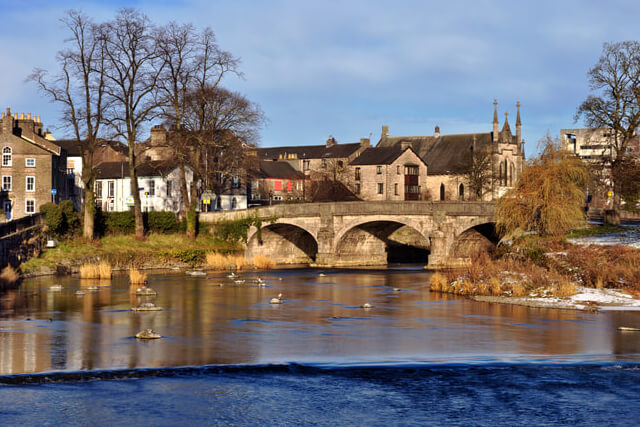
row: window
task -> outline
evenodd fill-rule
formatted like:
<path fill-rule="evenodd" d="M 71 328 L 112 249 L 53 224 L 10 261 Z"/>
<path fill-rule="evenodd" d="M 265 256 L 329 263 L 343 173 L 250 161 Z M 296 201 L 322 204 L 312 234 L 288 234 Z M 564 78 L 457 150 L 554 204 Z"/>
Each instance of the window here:
<path fill-rule="evenodd" d="M 384 190 L 384 184 L 382 183 L 378 183 L 377 186 L 377 193 L 379 194 L 383 194 Z"/>
<path fill-rule="evenodd" d="M 410 175 L 415 176 L 419 175 L 419 167 L 415 165 L 406 165 L 405 168 L 405 175 Z"/>
<path fill-rule="evenodd" d="M 416 185 L 405 185 L 405 193 L 414 194 L 418 194 L 420 191 L 420 186 Z"/>
<path fill-rule="evenodd" d="M 396 195 L 400 194 L 398 192 L 398 183 L 395 183 L 394 186 L 394 194 Z"/>
<path fill-rule="evenodd" d="M 35 192 L 35 176 L 27 176 L 26 179 L 26 191 L 29 192 Z"/>
<path fill-rule="evenodd" d="M 75 167 L 75 160 L 73 159 L 67 159 L 67 168 L 70 169 L 74 169 Z"/>
<path fill-rule="evenodd" d="M 396 167 L 397 171 L 397 175 L 400 175 L 400 165 L 397 165 L 397 169 Z"/>
<path fill-rule="evenodd" d="M 112 198 L 115 196 L 115 182 L 113 181 L 108 181 L 107 184 L 107 197 Z"/>
<path fill-rule="evenodd" d="M 326 159 L 322 159 L 321 167 L 323 168 L 327 168 L 327 161 Z"/>
<path fill-rule="evenodd" d="M 148 190 L 149 196 L 155 196 L 155 182 L 154 180 L 150 180 L 147 182 L 148 186 Z"/>
<path fill-rule="evenodd" d="M 2 191 L 11 191 L 12 189 L 12 177 L 10 176 L 2 176 Z"/>
<path fill-rule="evenodd" d="M 34 158 L 26 158 L 25 161 L 25 167 L 32 168 L 36 166 L 36 159 Z"/>
<path fill-rule="evenodd" d="M 464 185 L 461 183 L 459 186 L 459 200 L 464 200 Z"/>
<path fill-rule="evenodd" d="M 303 170 L 305 171 L 310 170 L 310 160 L 303 160 Z"/>
<path fill-rule="evenodd" d="M 443 183 L 442 183 L 440 187 L 440 200 L 443 201 L 445 200 L 445 187 Z"/>
<path fill-rule="evenodd" d="M 360 183 L 356 183 L 355 186 L 355 194 L 360 194 L 361 190 L 361 186 Z"/>
<path fill-rule="evenodd" d="M 361 171 L 360 167 L 356 167 L 355 170 L 355 180 L 359 181 L 361 178 Z"/>
<path fill-rule="evenodd" d="M 100 181 L 96 181 L 94 185 L 94 189 L 95 197 L 97 198 L 101 198 L 102 196 L 102 182 Z"/>
<path fill-rule="evenodd" d="M 382 166 L 377 166 L 376 169 L 376 173 L 378 174 L 382 174 Z"/>
<path fill-rule="evenodd" d="M 235 197 L 233 198 L 232 199 L 231 204 L 231 208 L 232 210 L 237 208 L 237 201 Z"/>
<path fill-rule="evenodd" d="M 338 171 L 342 171 L 344 167 L 344 162 L 341 160 L 340 159 L 337 163 Z"/>
<path fill-rule="evenodd" d="M 9 147 L 4 147 L 2 151 L 2 166 L 12 166 L 12 149 Z"/>
<path fill-rule="evenodd" d="M 35 199 L 29 198 L 31 199 L 25 199 L 25 213 L 29 214 L 33 214 L 36 212 L 35 207 Z"/>
<path fill-rule="evenodd" d="M 170 180 L 168 180 L 166 184 L 166 196 L 169 198 L 173 197 L 172 196 L 172 181 Z"/>

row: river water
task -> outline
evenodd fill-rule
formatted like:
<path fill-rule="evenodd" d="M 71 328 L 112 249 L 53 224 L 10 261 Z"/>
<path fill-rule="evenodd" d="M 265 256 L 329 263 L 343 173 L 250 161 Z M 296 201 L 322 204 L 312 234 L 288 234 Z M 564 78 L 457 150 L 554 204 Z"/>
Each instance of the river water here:
<path fill-rule="evenodd" d="M 216 425 L 422 425 L 426 424 L 503 425 L 541 423 L 634 424 L 640 412 L 640 333 L 621 333 L 616 326 L 640 326 L 640 312 L 591 313 L 483 303 L 428 291 L 429 272 L 407 266 L 380 270 L 287 270 L 241 273 L 235 279 L 219 272 L 196 278 L 178 272 L 150 274 L 149 285 L 159 293 L 154 298 L 131 295 L 126 276 L 117 276 L 109 283 L 84 282 L 72 277 L 31 279 L 0 297 L 0 382 L 0 424 L 128 424 L 136 422 L 157 425 L 195 424 Z M 150 327 L 164 338 L 147 342 L 134 338 L 135 333 Z M 164 308 L 160 312 L 134 312 L 130 309 L 148 301 Z M 281 292 L 283 304 L 268 303 Z M 62 291 L 51 291 L 51 285 L 62 285 Z M 367 302 L 374 306 L 369 309 L 359 307 Z"/>

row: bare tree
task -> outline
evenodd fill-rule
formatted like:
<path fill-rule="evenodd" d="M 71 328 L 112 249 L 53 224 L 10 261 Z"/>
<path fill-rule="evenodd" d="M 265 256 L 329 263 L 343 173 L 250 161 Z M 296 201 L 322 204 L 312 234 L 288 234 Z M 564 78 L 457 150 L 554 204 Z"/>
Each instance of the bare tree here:
<path fill-rule="evenodd" d="M 106 74 L 107 89 L 110 105 L 105 115 L 106 122 L 113 130 L 116 136 L 123 138 L 127 142 L 129 149 L 130 189 L 134 202 L 135 234 L 138 239 L 144 238 L 144 227 L 136 169 L 136 147 L 143 125 L 157 116 L 160 103 L 157 92 L 157 83 L 164 64 L 158 59 L 160 58 L 153 35 L 153 26 L 145 15 L 133 9 L 122 9 L 117 14 L 114 20 L 102 26 L 103 33 L 106 43 Z"/>
<path fill-rule="evenodd" d="M 321 161 L 321 167 L 311 171 L 310 176 L 311 180 L 310 189 L 310 199 L 315 202 L 338 201 L 355 201 L 360 200 L 356 193 L 356 184 L 358 183 L 355 177 L 355 168 L 349 168 L 347 159 L 333 158 L 326 158 Z"/>
<path fill-rule="evenodd" d="M 70 37 L 66 40 L 71 46 L 67 49 L 59 51 L 57 56 L 61 69 L 58 74 L 50 78 L 44 70 L 36 69 L 30 77 L 47 96 L 55 102 L 63 106 L 63 114 L 62 123 L 66 128 L 70 128 L 79 144 L 83 160 L 82 178 L 83 190 L 83 237 L 91 241 L 94 237 L 94 226 L 95 212 L 94 191 L 95 169 L 93 163 L 93 157 L 96 150 L 105 107 L 105 41 L 95 23 L 80 11 L 69 10 L 61 21 L 70 33 Z"/>
<path fill-rule="evenodd" d="M 590 87 L 593 93 L 578 108 L 576 115 L 576 120 L 582 117 L 588 127 L 597 128 L 607 128 L 611 130 L 608 143 L 610 147 L 611 184 L 614 191 L 613 207 L 614 213 L 614 223 L 619 221 L 618 213 L 621 207 L 622 196 L 625 185 L 625 168 L 619 166 L 626 162 L 627 148 L 635 135 L 640 122 L 640 44 L 636 41 L 625 41 L 616 43 L 604 43 L 602 54 L 598 62 L 588 73 Z"/>
<path fill-rule="evenodd" d="M 206 186 L 219 194 L 225 189 L 239 184 L 239 177 L 248 170 L 257 167 L 257 157 L 249 155 L 253 148 L 251 144 L 257 139 L 257 131 L 265 122 L 264 114 L 257 104 L 250 101 L 242 95 L 217 86 L 207 86 L 188 94 L 187 111 L 183 124 L 185 130 L 189 135 L 192 152 L 192 164 L 198 177 L 204 177 Z M 195 188 L 192 188 L 192 200 L 196 199 Z"/>
<path fill-rule="evenodd" d="M 187 213 L 187 235 L 195 238 L 195 209 L 197 205 L 197 187 L 192 185 L 192 194 L 188 194 L 185 167 L 187 163 L 197 164 L 201 163 L 203 147 L 201 139 L 206 133 L 205 108 L 198 106 L 194 99 L 197 95 L 218 87 L 224 76 L 229 73 L 240 75 L 237 69 L 238 60 L 229 53 L 221 50 L 216 43 L 213 31 L 208 27 L 200 34 L 196 34 L 192 26 L 171 23 L 157 31 L 156 36 L 159 52 L 164 63 L 164 68 L 159 80 L 158 85 L 163 102 L 163 113 L 166 120 L 172 127 L 171 142 L 179 167 L 181 179 L 181 191 L 183 198 L 184 208 Z M 195 170 L 194 183 L 202 175 L 196 166 Z M 185 127 L 184 123 L 187 113 L 189 117 L 189 126 Z"/>
<path fill-rule="evenodd" d="M 471 193 L 476 200 L 482 200 L 487 193 L 491 191 L 492 185 L 492 172 L 493 168 L 492 161 L 492 153 L 486 148 L 479 147 L 472 150 L 469 157 L 468 163 L 464 169 L 463 174 Z"/>

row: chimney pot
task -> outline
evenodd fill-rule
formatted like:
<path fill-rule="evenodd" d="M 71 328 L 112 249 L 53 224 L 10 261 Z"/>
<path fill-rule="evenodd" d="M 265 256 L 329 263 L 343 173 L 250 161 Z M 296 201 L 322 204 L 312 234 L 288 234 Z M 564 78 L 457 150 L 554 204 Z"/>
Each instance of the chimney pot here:
<path fill-rule="evenodd" d="M 435 126 L 434 136 L 439 137 L 440 135 L 440 129 L 438 125 Z"/>

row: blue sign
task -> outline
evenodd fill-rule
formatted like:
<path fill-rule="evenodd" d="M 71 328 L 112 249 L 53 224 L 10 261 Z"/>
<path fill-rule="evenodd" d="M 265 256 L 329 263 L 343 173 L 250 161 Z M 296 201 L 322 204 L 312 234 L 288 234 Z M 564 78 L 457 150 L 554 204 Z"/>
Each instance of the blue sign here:
<path fill-rule="evenodd" d="M 52 195 L 56 195 L 57 191 L 56 189 L 52 189 L 51 192 Z"/>

